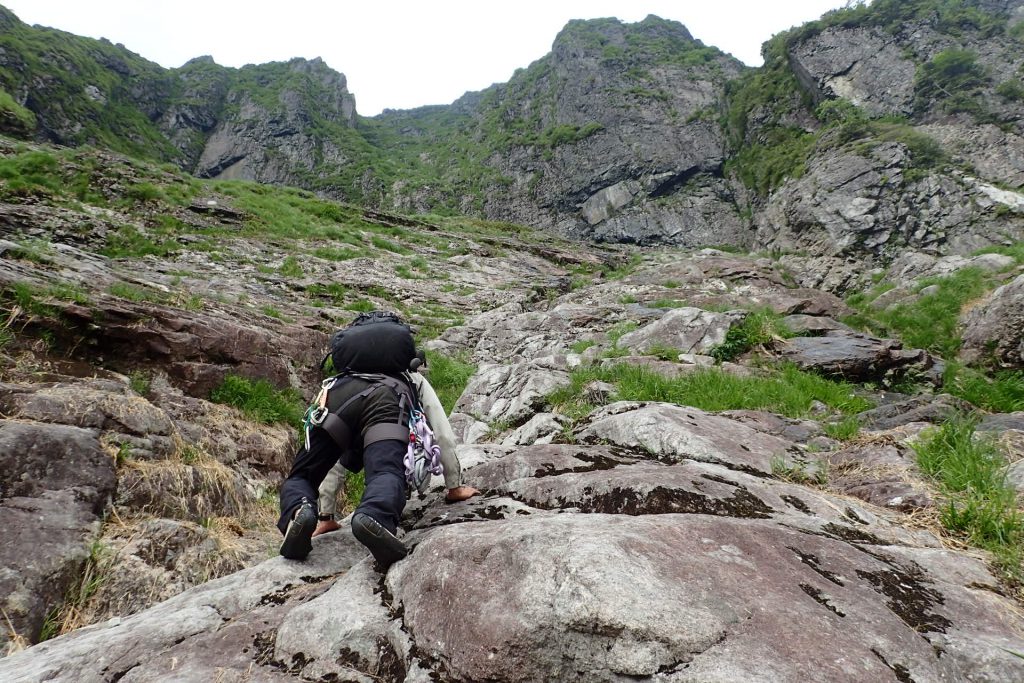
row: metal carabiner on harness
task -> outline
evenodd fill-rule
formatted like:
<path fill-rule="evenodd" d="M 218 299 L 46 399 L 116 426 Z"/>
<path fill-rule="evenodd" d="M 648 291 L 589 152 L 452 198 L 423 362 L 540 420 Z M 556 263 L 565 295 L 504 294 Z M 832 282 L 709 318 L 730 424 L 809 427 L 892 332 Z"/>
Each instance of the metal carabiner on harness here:
<path fill-rule="evenodd" d="M 309 424 L 314 427 L 318 427 L 322 425 L 330 411 L 324 406 L 317 406 L 310 411 L 309 418 Z"/>
<path fill-rule="evenodd" d="M 306 449 L 310 449 L 310 429 L 316 427 L 320 427 L 324 422 L 330 411 L 327 407 L 328 396 L 329 392 L 337 381 L 337 375 L 323 380 L 321 384 L 321 389 L 308 409 L 304 417 L 304 440 Z"/>

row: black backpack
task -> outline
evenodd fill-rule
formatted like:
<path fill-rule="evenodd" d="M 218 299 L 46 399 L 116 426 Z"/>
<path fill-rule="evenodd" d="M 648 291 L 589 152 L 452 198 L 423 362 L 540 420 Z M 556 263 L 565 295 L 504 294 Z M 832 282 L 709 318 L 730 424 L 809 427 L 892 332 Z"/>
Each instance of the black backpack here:
<path fill-rule="evenodd" d="M 364 373 L 380 373 L 390 375 L 399 375 L 414 368 L 410 365 L 417 356 L 412 330 L 394 313 L 381 311 L 360 314 L 348 327 L 335 332 L 330 341 L 330 351 L 320 366 L 325 367 L 328 358 L 332 360 L 334 374 L 347 372 Z"/>

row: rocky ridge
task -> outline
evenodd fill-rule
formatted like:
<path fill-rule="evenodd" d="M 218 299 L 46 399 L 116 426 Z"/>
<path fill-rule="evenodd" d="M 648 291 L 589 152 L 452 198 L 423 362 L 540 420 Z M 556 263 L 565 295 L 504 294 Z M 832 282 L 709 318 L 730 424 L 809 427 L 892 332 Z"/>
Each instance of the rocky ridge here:
<path fill-rule="evenodd" d="M 4 9 L 0 82 L 12 97 L 10 130 L 65 144 L 101 144 L 171 162 L 201 177 L 236 178 L 309 188 L 320 195 L 408 213 L 452 212 L 533 225 L 563 236 L 617 242 L 695 247 L 713 245 L 866 258 L 882 266 L 905 250 L 958 255 L 1019 240 L 1024 230 L 1021 51 L 1021 3 L 881 0 L 836 11 L 765 44 L 765 66 L 755 70 L 698 41 L 679 23 L 651 17 L 631 25 L 608 19 L 570 22 L 555 39 L 550 53 L 499 84 L 446 105 L 359 118 L 344 76 L 315 59 L 227 69 L 204 57 L 167 71 L 117 46 L 25 25 Z"/>

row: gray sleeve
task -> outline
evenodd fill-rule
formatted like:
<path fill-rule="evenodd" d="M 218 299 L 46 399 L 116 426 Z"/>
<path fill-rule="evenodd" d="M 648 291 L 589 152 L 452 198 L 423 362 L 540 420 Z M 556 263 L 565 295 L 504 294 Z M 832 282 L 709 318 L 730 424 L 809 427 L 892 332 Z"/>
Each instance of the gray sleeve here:
<path fill-rule="evenodd" d="M 437 443 L 441 450 L 441 461 L 444 472 L 445 487 L 451 489 L 462 485 L 461 465 L 456 454 L 456 437 L 442 405 L 436 393 L 425 377 L 418 373 L 411 373 L 419 395 L 421 405 L 433 432 Z"/>
<path fill-rule="evenodd" d="M 337 500 L 339 492 L 344 490 L 344 486 L 346 474 L 346 470 L 339 462 L 332 467 L 320 486 L 318 493 L 318 506 L 320 514 L 327 514 L 336 515 L 337 511 Z"/>

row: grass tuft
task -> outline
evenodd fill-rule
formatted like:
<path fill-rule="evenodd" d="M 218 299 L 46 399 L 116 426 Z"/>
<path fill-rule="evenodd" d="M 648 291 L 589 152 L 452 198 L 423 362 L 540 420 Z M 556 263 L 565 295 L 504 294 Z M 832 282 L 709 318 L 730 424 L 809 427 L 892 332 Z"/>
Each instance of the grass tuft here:
<path fill-rule="evenodd" d="M 428 380 L 438 396 L 446 412 L 450 413 L 464 390 L 470 378 L 476 371 L 476 366 L 463 356 L 450 357 L 437 353 L 427 353 Z"/>
<path fill-rule="evenodd" d="M 752 312 L 745 317 L 741 323 L 731 326 L 726 335 L 725 340 L 710 351 L 710 355 L 719 362 L 732 361 L 750 350 L 770 345 L 773 341 L 789 338 L 795 335 L 788 329 L 782 321 L 782 317 L 770 310 L 765 309 Z"/>
<path fill-rule="evenodd" d="M 1024 518 L 1021 514 L 1017 492 L 1006 483 L 1006 460 L 993 438 L 975 435 L 976 417 L 957 415 L 932 430 L 926 431 L 914 446 L 920 469 L 935 481 L 947 499 L 941 513 L 942 524 L 948 529 L 966 538 L 970 543 L 993 553 L 996 566 L 1006 579 L 1018 585 L 1024 578 L 1021 562 L 1024 557 Z"/>
<path fill-rule="evenodd" d="M 578 368 L 572 372 L 570 385 L 549 395 L 547 400 L 550 406 L 574 419 L 584 417 L 593 407 L 586 397 L 583 387 L 593 381 L 609 382 L 617 387 L 616 399 L 626 401 L 658 401 L 693 407 L 709 411 L 719 411 L 739 409 L 768 410 L 790 417 L 810 416 L 814 401 L 818 401 L 845 415 L 852 415 L 872 407 L 870 402 L 855 395 L 853 385 L 829 380 L 789 365 L 784 366 L 770 377 L 739 377 L 715 368 L 708 368 L 675 378 L 668 378 L 644 367 L 621 364 L 610 367 L 594 367 Z"/>
<path fill-rule="evenodd" d="M 268 424 L 279 423 L 286 423 L 297 428 L 301 427 L 304 407 L 299 393 L 292 389 L 277 390 L 266 380 L 252 380 L 236 375 L 227 375 L 219 387 L 211 392 L 210 401 L 230 405 L 240 409 L 250 419 Z"/>

